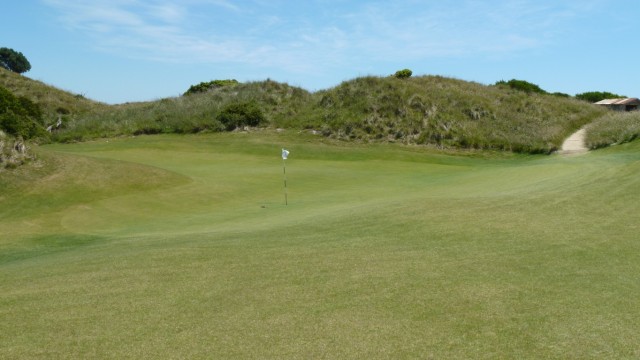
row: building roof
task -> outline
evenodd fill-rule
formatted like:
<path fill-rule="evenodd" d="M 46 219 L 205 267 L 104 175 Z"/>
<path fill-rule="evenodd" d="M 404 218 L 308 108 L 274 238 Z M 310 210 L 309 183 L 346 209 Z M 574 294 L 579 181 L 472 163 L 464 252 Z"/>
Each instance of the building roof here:
<path fill-rule="evenodd" d="M 606 99 L 595 103 L 595 104 L 600 105 L 640 105 L 640 99 L 636 98 L 622 98 L 618 99 Z"/>

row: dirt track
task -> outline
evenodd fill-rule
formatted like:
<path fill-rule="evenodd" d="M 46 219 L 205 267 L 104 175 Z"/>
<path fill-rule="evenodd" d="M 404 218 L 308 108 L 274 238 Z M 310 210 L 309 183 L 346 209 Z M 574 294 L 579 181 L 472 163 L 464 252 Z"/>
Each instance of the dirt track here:
<path fill-rule="evenodd" d="M 557 153 L 562 154 L 580 154 L 588 152 L 588 148 L 586 147 L 585 142 L 586 130 L 583 128 L 576 132 L 566 139 L 562 145 L 561 150 Z"/>

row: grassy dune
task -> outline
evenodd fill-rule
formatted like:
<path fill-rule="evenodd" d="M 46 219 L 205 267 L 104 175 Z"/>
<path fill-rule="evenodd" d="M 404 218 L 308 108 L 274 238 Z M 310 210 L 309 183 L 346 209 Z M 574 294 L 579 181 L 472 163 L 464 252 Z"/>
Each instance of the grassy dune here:
<path fill-rule="evenodd" d="M 637 139 L 640 135 L 640 111 L 626 112 L 618 112 L 612 111 L 587 126 L 587 136 L 586 140 L 588 148 L 595 149 L 605 147 L 614 144 L 619 144 L 629 142 Z"/>
<path fill-rule="evenodd" d="M 54 141 L 67 142 L 124 135 L 214 132 L 226 131 L 220 116 L 230 106 L 258 108 L 262 118 L 259 127 L 304 130 L 314 130 L 329 138 L 361 142 L 418 144 L 441 148 L 463 148 L 503 150 L 525 153 L 550 153 L 559 148 L 565 138 L 576 130 L 606 113 L 604 109 L 579 100 L 547 95 L 526 93 L 503 86 L 486 86 L 481 84 L 438 76 L 423 76 L 406 79 L 367 76 L 346 81 L 333 88 L 312 93 L 300 88 L 269 80 L 216 88 L 207 92 L 147 102 L 101 107 L 74 117 L 51 136 Z"/>
<path fill-rule="evenodd" d="M 314 94 L 319 98 L 309 116 L 311 123 L 337 138 L 367 140 L 388 140 L 411 144 L 426 144 L 449 148 L 499 149 L 527 153 L 549 153 L 559 148 L 562 142 L 569 134 L 606 113 L 602 108 L 574 99 L 530 93 L 511 89 L 505 86 L 486 86 L 481 84 L 438 76 L 423 76 L 407 79 L 364 77 L 345 82 L 334 88 Z"/>
<path fill-rule="evenodd" d="M 66 123 L 76 120 L 78 116 L 97 111 L 107 109 L 108 105 L 87 99 L 82 94 L 74 94 L 57 88 L 37 80 L 0 68 L 0 85 L 6 88 L 17 96 L 23 96 L 40 105 L 44 113 L 45 120 L 47 124 L 55 123 L 60 115 Z"/>
<path fill-rule="evenodd" d="M 634 196 L 640 189 L 640 142 L 635 142 L 577 157 L 533 156 L 479 152 L 446 153 L 405 146 L 346 144 L 308 135 L 266 132 L 250 134 L 168 135 L 115 139 L 68 145 L 41 146 L 40 157 L 51 160 L 0 175 L 0 269 L 0 352 L 6 358 L 559 358 L 639 358 L 640 290 L 640 246 L 637 240 L 640 204 Z M 288 147 L 289 206 L 283 204 L 280 147 Z"/>

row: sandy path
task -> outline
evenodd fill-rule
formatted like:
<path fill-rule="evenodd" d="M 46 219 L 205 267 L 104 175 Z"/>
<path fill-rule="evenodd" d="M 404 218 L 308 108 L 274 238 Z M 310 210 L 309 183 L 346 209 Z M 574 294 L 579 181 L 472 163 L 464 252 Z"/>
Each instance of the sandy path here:
<path fill-rule="evenodd" d="M 561 150 L 557 153 L 562 154 L 580 154 L 588 152 L 585 142 L 586 130 L 583 128 L 576 132 L 566 139 L 562 145 Z"/>

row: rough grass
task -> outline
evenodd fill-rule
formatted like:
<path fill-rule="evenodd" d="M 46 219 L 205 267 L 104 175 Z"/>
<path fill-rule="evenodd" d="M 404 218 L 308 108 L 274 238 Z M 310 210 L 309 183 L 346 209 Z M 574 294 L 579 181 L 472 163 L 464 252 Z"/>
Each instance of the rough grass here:
<path fill-rule="evenodd" d="M 73 94 L 69 92 L 58 89 L 52 86 L 16 73 L 0 68 L 0 85 L 6 88 L 17 96 L 25 96 L 37 104 L 42 108 L 44 115 L 44 120 L 47 125 L 55 124 L 58 118 L 61 118 L 65 123 L 72 122 L 80 116 L 86 114 L 102 110 L 107 109 L 109 105 L 90 100 L 79 94 Z"/>
<path fill-rule="evenodd" d="M 216 88 L 208 92 L 158 100 L 152 102 L 130 103 L 112 106 L 101 111 L 88 114 L 66 125 L 65 129 L 54 136 L 57 141 L 84 140 L 102 137 L 125 135 L 175 133 L 222 132 L 226 127 L 218 121 L 218 115 L 229 103 L 256 103 L 269 121 L 261 126 L 287 122 L 289 117 L 295 117 L 309 105 L 311 94 L 302 89 L 268 80 L 267 81 L 246 83 L 233 86 Z"/>
<path fill-rule="evenodd" d="M 496 149 L 532 153 L 549 153 L 559 148 L 563 140 L 572 132 L 603 114 L 604 110 L 577 100 L 548 95 L 527 93 L 500 86 L 490 86 L 437 76 L 422 76 L 408 79 L 365 77 L 345 82 L 334 88 L 317 94 L 320 98 L 310 115 L 313 126 L 322 128 L 325 133 L 343 139 L 379 139 L 414 144 L 429 144 L 441 147 L 455 147 L 483 149 Z"/>
<path fill-rule="evenodd" d="M 265 132 L 259 134 L 165 135 L 42 147 L 41 156 L 55 158 L 41 167 L 0 174 L 0 229 L 0 334 L 0 353 L 7 358 L 472 358 L 639 358 L 640 316 L 634 311 L 640 304 L 637 199 L 631 195 L 640 191 L 640 143 L 636 142 L 578 157 L 546 157 L 473 152 L 448 154 L 417 147 L 348 144 L 305 135 Z M 288 147 L 289 206 L 283 205 L 281 147 Z"/>
<path fill-rule="evenodd" d="M 30 148 L 24 141 L 8 135 L 0 130 L 0 172 L 5 171 L 8 169 L 14 169 L 26 163 L 35 159 L 35 157 Z"/>
<path fill-rule="evenodd" d="M 611 112 L 595 121 L 589 125 L 586 138 L 587 146 L 592 149 L 602 148 L 614 144 L 620 144 L 632 141 L 636 139 L 640 136 L 640 111 L 632 112 Z"/>
<path fill-rule="evenodd" d="M 496 149 L 527 153 L 550 153 L 558 149 L 565 138 L 579 128 L 605 114 L 605 110 L 578 100 L 549 95 L 525 93 L 502 86 L 485 86 L 480 84 L 437 76 L 425 76 L 400 79 L 393 77 L 363 77 L 344 82 L 333 88 L 312 93 L 300 88 L 269 80 L 217 88 L 204 93 L 140 103 L 132 103 L 110 106 L 98 104 L 4 71 L 0 78 L 11 89 L 27 95 L 48 109 L 49 118 L 63 117 L 64 126 L 53 134 L 54 141 L 67 142 L 125 135 L 175 133 L 220 132 L 226 130 L 217 117 L 226 106 L 236 103 L 252 103 L 260 109 L 266 120 L 260 127 L 313 130 L 335 139 L 365 142 L 392 142 L 427 145 L 442 148 Z"/>

